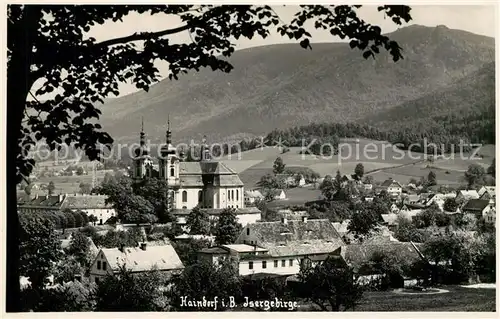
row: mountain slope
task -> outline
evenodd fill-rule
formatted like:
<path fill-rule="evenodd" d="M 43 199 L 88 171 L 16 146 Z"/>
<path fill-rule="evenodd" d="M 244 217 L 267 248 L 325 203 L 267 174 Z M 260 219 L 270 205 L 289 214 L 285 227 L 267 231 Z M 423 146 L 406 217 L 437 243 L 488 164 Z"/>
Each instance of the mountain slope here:
<path fill-rule="evenodd" d="M 408 126 L 408 122 L 416 122 L 420 120 L 445 116 L 450 117 L 458 116 L 461 117 L 465 114 L 481 114 L 494 119 L 495 115 L 495 65 L 492 61 L 477 71 L 464 77 L 458 81 L 422 97 L 404 103 L 389 110 L 365 118 L 362 122 L 379 127 L 385 127 L 390 126 L 393 128 Z"/>
<path fill-rule="evenodd" d="M 186 75 L 176 81 L 165 80 L 153 86 L 148 93 L 139 92 L 120 98 L 111 100 L 101 107 L 103 113 L 101 120 L 103 126 L 115 139 L 123 141 L 136 141 L 142 115 L 148 136 L 152 139 L 163 139 L 166 117 L 169 113 L 176 141 L 207 134 L 211 140 L 229 137 L 237 138 L 241 135 L 261 135 L 273 129 L 318 122 L 332 121 L 341 122 L 360 120 L 429 94 L 440 88 L 448 86 L 479 69 L 486 63 L 494 61 L 494 39 L 440 26 L 435 28 L 416 26 L 403 28 L 389 35 L 403 47 L 404 60 L 394 63 L 389 55 L 383 52 L 374 59 L 366 60 L 361 57 L 361 52 L 350 49 L 346 43 L 329 43 L 313 44 L 313 51 L 301 49 L 297 44 L 283 44 L 252 48 L 238 51 L 229 59 L 235 69 L 228 74 L 206 70 Z"/>

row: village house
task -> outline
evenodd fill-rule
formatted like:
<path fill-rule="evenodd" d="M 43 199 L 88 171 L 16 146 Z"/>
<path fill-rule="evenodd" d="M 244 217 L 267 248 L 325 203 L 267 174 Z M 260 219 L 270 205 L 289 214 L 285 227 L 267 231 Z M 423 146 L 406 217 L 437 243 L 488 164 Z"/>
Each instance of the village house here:
<path fill-rule="evenodd" d="M 235 242 L 235 246 L 218 248 L 238 253 L 239 261 L 240 274 L 246 275 L 260 273 L 286 275 L 294 275 L 299 273 L 301 263 L 308 262 L 312 264 L 325 260 L 329 255 L 340 255 L 340 247 L 345 244 L 329 220 L 325 219 L 310 220 L 304 215 L 301 220 L 288 220 L 285 214 L 280 221 L 272 222 L 259 222 L 246 225 Z M 204 254 L 212 254 L 216 255 L 227 254 L 218 249 L 211 251 L 203 251 Z"/>
<path fill-rule="evenodd" d="M 249 190 L 244 192 L 244 202 L 246 206 L 254 206 L 257 201 L 265 199 L 264 198 L 264 197 L 259 190 Z"/>
<path fill-rule="evenodd" d="M 124 267 L 133 274 L 137 274 L 147 272 L 154 269 L 169 276 L 177 274 L 185 268 L 174 248 L 169 244 L 165 243 L 161 245 L 152 246 L 147 243 L 141 243 L 139 247 L 102 248 L 95 259 L 90 268 L 90 281 L 97 283 L 108 275 L 112 275 L 120 271 L 120 267 Z"/>
<path fill-rule="evenodd" d="M 400 196 L 402 192 L 402 188 L 403 188 L 401 184 L 395 180 L 391 178 L 389 178 L 382 183 L 380 187 L 381 190 L 385 190 L 392 197 L 396 197 Z"/>
<path fill-rule="evenodd" d="M 272 195 L 274 200 L 286 200 L 287 198 L 285 191 L 282 189 L 274 189 L 276 190 L 271 190 L 271 195 Z"/>
<path fill-rule="evenodd" d="M 438 193 L 436 194 L 431 194 L 426 200 L 425 206 L 428 207 L 432 205 L 432 204 L 436 204 L 439 207 L 440 211 L 444 211 L 444 204 L 447 198 L 455 199 L 457 195 L 456 193 L 448 193 L 444 194 Z"/>
<path fill-rule="evenodd" d="M 84 195 L 76 194 L 74 195 L 62 194 L 56 195 L 47 195 L 43 196 L 35 195 L 35 197 L 29 200 L 25 200 L 22 202 L 18 202 L 18 210 L 21 212 L 35 212 L 62 211 L 68 209 L 72 211 L 84 211 L 88 216 L 93 215 L 96 217 L 99 224 L 103 224 L 110 218 L 116 216 L 116 213 L 111 204 L 106 204 L 106 196 L 102 195 Z"/>
<path fill-rule="evenodd" d="M 457 190 L 457 195 L 455 198 L 456 202 L 463 205 L 464 204 L 470 200 L 473 199 L 479 199 L 480 196 L 476 190 L 459 190 L 458 192 Z"/>
<path fill-rule="evenodd" d="M 350 222 L 350 219 L 346 219 L 341 222 L 332 222 L 332 224 L 335 229 L 339 234 L 339 235 L 343 237 L 344 236 L 348 233 L 348 226 Z"/>
<path fill-rule="evenodd" d="M 496 201 L 496 192 L 495 194 L 496 187 L 494 186 L 483 186 L 478 192 L 479 198 L 485 200 L 489 200 L 490 204 L 492 204 L 494 205 Z"/>
<path fill-rule="evenodd" d="M 495 213 L 495 206 L 488 201 L 490 200 L 475 199 L 471 199 L 463 206 L 461 210 L 463 214 L 466 214 L 470 216 L 475 218 L 479 218 L 488 216 L 491 221 L 491 215 Z"/>

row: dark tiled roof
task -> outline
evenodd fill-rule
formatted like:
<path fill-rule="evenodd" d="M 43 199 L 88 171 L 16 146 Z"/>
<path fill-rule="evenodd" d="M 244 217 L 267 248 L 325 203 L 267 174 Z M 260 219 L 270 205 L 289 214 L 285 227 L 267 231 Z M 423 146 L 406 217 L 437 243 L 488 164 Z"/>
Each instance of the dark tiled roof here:
<path fill-rule="evenodd" d="M 113 205 L 105 203 L 107 196 L 103 195 L 77 195 L 75 196 L 66 196 L 65 200 L 64 200 L 61 208 L 64 209 L 66 208 L 71 209 L 111 209 Z"/>
<path fill-rule="evenodd" d="M 63 197 L 61 199 L 59 195 L 50 195 L 46 196 L 39 196 L 34 198 L 29 201 L 24 202 L 24 206 L 35 207 L 44 207 L 57 209 L 60 208 L 62 201 Z"/>
<path fill-rule="evenodd" d="M 205 162 L 180 162 L 180 175 L 202 175 L 206 174 L 223 175 L 227 175 L 238 174 L 221 162 L 209 161 Z"/>
<path fill-rule="evenodd" d="M 285 241 L 288 242 L 296 241 L 301 242 L 310 242 L 313 240 L 319 240 L 335 242 L 339 240 L 342 241 L 340 236 L 328 219 L 315 219 L 304 222 L 300 220 L 290 220 L 285 224 L 280 221 L 274 222 L 261 222 L 250 224 L 248 226 L 253 234 L 258 238 L 260 242 L 278 244 Z"/>
<path fill-rule="evenodd" d="M 463 211 L 481 211 L 489 205 L 489 201 L 488 200 L 478 199 L 470 199 L 463 208 Z"/>
<path fill-rule="evenodd" d="M 365 263 L 369 262 L 373 255 L 377 252 L 385 253 L 389 255 L 395 255 L 406 262 L 411 263 L 419 259 L 420 257 L 414 247 L 408 242 L 385 242 L 387 243 L 375 244 L 355 244 L 347 245 L 345 257 L 347 263 L 351 265 L 355 270 L 359 270 Z M 422 244 L 415 244 L 420 249 Z"/>
<path fill-rule="evenodd" d="M 220 247 L 213 247 L 211 248 L 204 248 L 198 252 L 201 252 L 199 253 L 212 254 L 228 254 L 228 251 Z"/>

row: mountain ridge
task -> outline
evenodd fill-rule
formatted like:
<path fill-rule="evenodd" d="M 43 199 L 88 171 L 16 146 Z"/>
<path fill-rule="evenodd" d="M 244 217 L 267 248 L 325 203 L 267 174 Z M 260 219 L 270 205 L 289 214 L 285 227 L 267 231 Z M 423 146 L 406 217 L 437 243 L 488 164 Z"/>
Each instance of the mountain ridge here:
<path fill-rule="evenodd" d="M 464 31 L 439 26 L 435 28 L 413 25 L 398 30 L 388 35 L 403 47 L 404 60 L 394 63 L 389 55 L 382 51 L 375 59 L 364 60 L 358 50 L 351 50 L 347 43 L 312 43 L 313 49 L 306 51 L 296 44 L 279 44 L 249 48 L 235 52 L 229 60 L 235 68 L 228 74 L 203 70 L 183 76 L 177 81 L 163 80 L 150 88 L 149 93 L 138 92 L 106 102 L 101 108 L 103 114 L 100 120 L 104 127 L 117 141 L 135 141 L 140 127 L 140 119 L 144 116 L 146 132 L 152 140 L 163 140 L 167 115 L 170 115 L 175 138 L 179 141 L 206 135 L 211 139 L 240 139 L 245 136 L 262 135 L 274 129 L 325 121 L 340 122 L 357 121 L 386 112 L 395 107 L 430 94 L 435 91 L 448 86 L 475 72 L 494 60 L 494 39 Z"/>

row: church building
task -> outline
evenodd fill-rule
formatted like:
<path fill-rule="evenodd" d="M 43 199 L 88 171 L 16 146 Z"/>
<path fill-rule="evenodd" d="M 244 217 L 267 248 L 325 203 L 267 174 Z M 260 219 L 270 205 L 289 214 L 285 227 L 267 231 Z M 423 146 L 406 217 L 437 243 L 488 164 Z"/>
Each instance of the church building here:
<path fill-rule="evenodd" d="M 190 210 L 197 206 L 203 209 L 211 209 L 220 210 L 226 208 L 234 208 L 239 209 L 244 208 L 244 185 L 237 173 L 222 163 L 211 159 L 210 151 L 205 139 L 202 143 L 200 160 L 196 162 L 181 162 L 177 150 L 172 143 L 172 136 L 169 120 L 166 135 L 166 144 L 160 149 L 158 161 L 159 178 L 166 180 L 171 194 L 173 210 Z M 140 179 L 153 176 L 153 162 L 149 148 L 145 142 L 145 134 L 142 128 L 140 135 L 140 145 L 135 151 L 133 178 Z"/>

